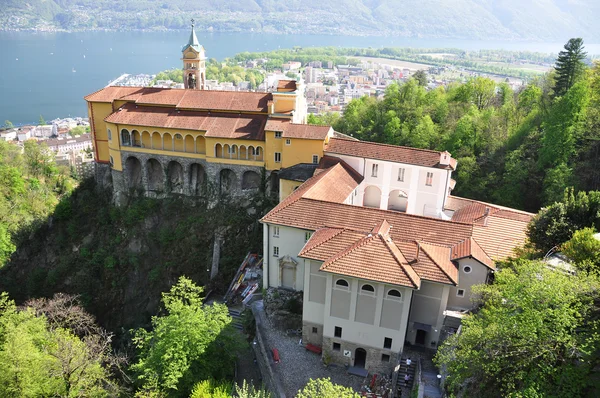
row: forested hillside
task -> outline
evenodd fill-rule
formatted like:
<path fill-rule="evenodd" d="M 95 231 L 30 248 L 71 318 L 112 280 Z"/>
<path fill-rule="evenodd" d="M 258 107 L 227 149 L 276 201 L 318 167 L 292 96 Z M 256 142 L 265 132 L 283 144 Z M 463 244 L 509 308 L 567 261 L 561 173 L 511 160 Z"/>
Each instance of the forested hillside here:
<path fill-rule="evenodd" d="M 233 31 L 258 31 L 282 33 L 323 33 L 359 35 L 396 35 L 416 37 L 434 37 L 494 39 L 516 39 L 560 41 L 569 36 L 586 36 L 593 42 L 600 40 L 600 28 L 596 22 L 600 12 L 600 4 L 593 0 L 573 2 L 561 0 L 545 0 L 525 3 L 514 0 L 483 2 L 472 0 L 443 1 L 391 0 L 289 1 L 259 0 L 225 1 L 201 0 L 192 2 L 183 0 L 166 0 L 162 1 L 138 0 L 119 2 L 104 0 L 33 0 L 25 2 L 14 0 L 1 0 L 0 5 L 0 27 L 7 29 L 24 28 L 101 29 L 151 29 L 156 28 L 179 29 L 188 27 L 190 18 L 195 17 L 200 30 Z"/>
<path fill-rule="evenodd" d="M 536 79 L 517 93 L 504 83 L 498 84 L 490 79 L 481 77 L 474 78 L 463 84 L 454 84 L 428 91 L 414 78 L 403 84 L 389 86 L 382 101 L 368 96 L 350 102 L 341 118 L 331 115 L 309 118 L 309 122 L 327 124 L 332 123 L 336 130 L 364 140 L 430 149 L 447 150 L 458 160 L 458 169 L 453 175 L 457 182 L 454 194 L 535 212 L 543 205 L 562 199 L 565 188 L 571 186 L 583 191 L 600 189 L 600 64 L 596 63 L 593 67 L 581 72 L 576 83 L 564 89 L 564 95 L 558 96 L 555 72 Z"/>

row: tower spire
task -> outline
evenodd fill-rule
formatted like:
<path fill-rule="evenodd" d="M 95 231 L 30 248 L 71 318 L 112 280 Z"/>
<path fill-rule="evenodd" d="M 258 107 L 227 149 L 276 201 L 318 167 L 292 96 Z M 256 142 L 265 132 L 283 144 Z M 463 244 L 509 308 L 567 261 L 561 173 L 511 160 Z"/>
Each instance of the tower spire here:
<path fill-rule="evenodd" d="M 183 69 L 184 73 L 184 87 L 187 89 L 194 89 L 201 90 L 205 89 L 205 61 L 206 59 L 204 49 L 199 42 L 195 32 L 195 20 L 191 18 L 191 33 L 187 44 L 183 47 L 182 52 Z"/>

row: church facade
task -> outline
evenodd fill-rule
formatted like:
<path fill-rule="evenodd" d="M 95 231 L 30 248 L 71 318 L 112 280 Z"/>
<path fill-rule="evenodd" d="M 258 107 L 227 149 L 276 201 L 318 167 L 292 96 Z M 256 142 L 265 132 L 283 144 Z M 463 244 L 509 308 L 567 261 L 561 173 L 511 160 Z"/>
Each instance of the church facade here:
<path fill-rule="evenodd" d="M 258 189 L 264 176 L 272 178 L 272 189 L 278 190 L 277 171 L 290 164 L 318 162 L 323 155 L 323 148 L 334 132 L 330 127 L 306 125 L 306 108 L 302 82 L 281 79 L 272 93 L 205 91 L 205 50 L 199 43 L 192 25 L 189 42 L 182 50 L 185 89 L 141 87 L 106 87 L 85 97 L 87 102 L 97 168 L 97 180 L 108 186 L 112 186 L 117 197 L 138 191 L 150 196 L 159 196 L 172 194 L 199 195 L 206 184 L 211 183 L 221 191 L 235 195 Z"/>

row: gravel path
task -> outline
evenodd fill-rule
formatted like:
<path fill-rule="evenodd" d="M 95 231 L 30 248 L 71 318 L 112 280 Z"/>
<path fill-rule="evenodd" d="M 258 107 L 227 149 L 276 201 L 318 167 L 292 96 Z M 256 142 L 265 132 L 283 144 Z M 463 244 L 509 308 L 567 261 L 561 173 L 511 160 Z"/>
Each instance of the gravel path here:
<path fill-rule="evenodd" d="M 280 331 L 270 327 L 266 332 L 265 341 L 269 348 L 277 348 L 280 356 L 280 362 L 276 364 L 272 364 L 276 374 L 280 379 L 282 384 L 287 398 L 295 397 L 299 389 L 303 388 L 310 379 L 323 378 L 330 378 L 333 383 L 351 387 L 357 391 L 359 391 L 363 378 L 347 374 L 345 367 L 331 365 L 325 368 L 321 361 L 321 356 L 312 352 L 306 350 L 303 346 L 299 344 L 300 337 L 291 337 Z"/>

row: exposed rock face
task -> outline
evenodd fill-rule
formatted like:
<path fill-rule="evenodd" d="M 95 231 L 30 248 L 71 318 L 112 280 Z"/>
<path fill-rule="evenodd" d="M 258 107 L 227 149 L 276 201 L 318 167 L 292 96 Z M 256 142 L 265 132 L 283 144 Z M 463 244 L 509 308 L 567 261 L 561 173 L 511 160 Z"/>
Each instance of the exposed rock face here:
<path fill-rule="evenodd" d="M 265 308 L 268 318 L 273 326 L 282 330 L 292 329 L 296 330 L 302 328 L 303 291 L 293 291 L 279 288 L 269 288 L 266 293 L 266 298 L 264 296 Z"/>

